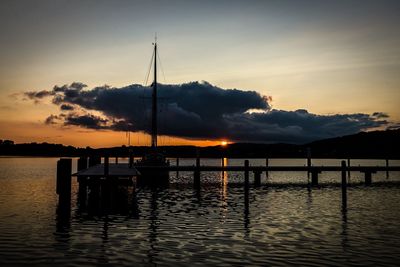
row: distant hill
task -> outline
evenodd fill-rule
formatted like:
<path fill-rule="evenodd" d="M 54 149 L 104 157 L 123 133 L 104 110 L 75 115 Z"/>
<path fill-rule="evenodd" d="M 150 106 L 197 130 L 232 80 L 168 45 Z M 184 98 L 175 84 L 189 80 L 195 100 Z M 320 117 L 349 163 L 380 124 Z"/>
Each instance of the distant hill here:
<path fill-rule="evenodd" d="M 400 159 L 400 129 L 398 130 L 392 130 L 368 132 L 362 132 L 357 134 L 316 141 L 306 144 L 300 145 L 279 143 L 275 144 L 236 143 L 225 146 L 196 147 L 194 146 L 164 146 L 158 148 L 169 157 L 195 157 L 198 152 L 201 157 L 259 158 L 267 157 L 274 158 L 280 157 L 301 158 L 306 156 L 306 152 L 310 147 L 312 157 L 317 158 L 381 158 Z M 17 156 L 55 156 L 59 157 L 64 156 L 89 156 L 94 154 L 114 156 L 129 156 L 129 151 L 133 151 L 135 156 L 141 156 L 150 148 L 145 146 L 135 147 L 129 147 L 123 146 L 119 147 L 107 148 L 93 149 L 89 147 L 85 148 L 76 148 L 72 146 L 66 146 L 59 144 L 38 143 L 22 144 L 15 144 L 10 140 L 0 140 L 0 155 Z"/>
<path fill-rule="evenodd" d="M 400 129 L 395 130 L 378 131 L 368 132 L 361 132 L 357 134 L 334 138 L 316 141 L 306 145 L 310 147 L 314 156 L 321 157 L 328 157 L 371 158 L 400 158 Z"/>

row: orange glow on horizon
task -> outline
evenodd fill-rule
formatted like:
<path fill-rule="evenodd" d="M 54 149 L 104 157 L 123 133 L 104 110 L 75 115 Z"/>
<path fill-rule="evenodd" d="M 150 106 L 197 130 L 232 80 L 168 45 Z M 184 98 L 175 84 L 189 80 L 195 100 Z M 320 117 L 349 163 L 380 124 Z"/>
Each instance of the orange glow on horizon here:
<path fill-rule="evenodd" d="M 129 144 L 133 146 L 150 146 L 150 136 L 141 132 L 139 133 L 131 133 L 129 142 L 125 132 L 118 132 L 103 130 L 96 130 L 84 129 L 77 127 L 63 127 L 47 125 L 41 122 L 17 121 L 10 121 L 0 120 L 0 125 L 4 126 L 0 128 L 0 139 L 7 139 L 12 140 L 16 143 L 28 143 L 35 142 L 40 143 L 45 142 L 57 144 L 70 145 L 77 147 L 84 147 L 89 146 L 93 148 L 97 148 L 116 147 Z M 214 146 L 221 145 L 221 140 L 215 140 L 189 139 L 167 136 L 158 136 L 158 146 L 170 146 L 189 145 L 205 147 L 206 146 Z"/>

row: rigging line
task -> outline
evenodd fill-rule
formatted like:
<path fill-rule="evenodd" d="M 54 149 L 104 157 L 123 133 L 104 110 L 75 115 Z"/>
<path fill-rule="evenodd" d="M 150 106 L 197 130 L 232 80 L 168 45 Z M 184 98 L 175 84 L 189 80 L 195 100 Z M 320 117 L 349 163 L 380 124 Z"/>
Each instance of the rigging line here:
<path fill-rule="evenodd" d="M 140 103 L 141 103 L 142 116 L 139 117 L 139 121 L 140 125 L 142 128 L 143 129 L 145 129 L 145 120 L 147 116 L 146 115 L 146 109 L 144 97 L 145 95 L 145 86 L 143 86 L 142 95 Z M 140 112 L 137 113 L 140 114 Z"/>
<path fill-rule="evenodd" d="M 144 86 L 148 85 L 147 84 L 150 73 L 151 70 L 154 57 L 154 51 L 153 51 L 149 66 L 147 74 L 145 80 Z"/>
<path fill-rule="evenodd" d="M 147 85 L 150 74 L 152 68 L 152 64 L 154 59 L 154 52 L 153 50 L 152 55 L 149 65 L 147 74 L 145 80 L 142 93 L 142 110 L 144 111 L 143 114 L 141 124 L 143 129 L 146 129 L 147 125 L 145 125 L 145 120 L 146 122 L 148 117 L 147 110 L 145 100 L 145 88 Z"/>
<path fill-rule="evenodd" d="M 161 70 L 163 75 L 164 81 L 165 85 L 166 83 L 166 81 L 165 74 L 161 59 L 158 51 L 157 50 L 156 56 L 158 59 Z M 160 128 L 163 129 L 165 128 L 165 117 L 166 115 L 164 111 L 163 113 L 163 110 L 160 111 L 161 123 Z M 166 146 L 165 139 L 165 135 L 160 135 L 161 146 L 162 145 Z M 163 109 L 166 109 L 167 105 L 165 102 L 161 107 Z"/>
<path fill-rule="evenodd" d="M 162 72 L 164 80 L 165 85 L 166 84 L 166 80 L 163 65 L 162 67 L 162 63 L 158 52 L 157 50 L 157 57 L 159 61 L 159 62 Z"/>
<path fill-rule="evenodd" d="M 145 96 L 144 98 L 145 92 L 145 87 L 146 85 L 147 86 L 148 81 L 152 67 L 153 60 L 157 60 L 154 58 L 156 57 L 155 52 L 156 51 L 153 51 L 149 66 L 144 88 L 143 86 L 143 99 L 142 97 L 143 103 L 142 101 L 144 108 L 144 117 L 143 125 L 144 129 L 148 127 L 148 125 L 145 125 L 145 122 L 149 116 L 149 114 L 147 114 L 147 109 L 145 101 Z"/>

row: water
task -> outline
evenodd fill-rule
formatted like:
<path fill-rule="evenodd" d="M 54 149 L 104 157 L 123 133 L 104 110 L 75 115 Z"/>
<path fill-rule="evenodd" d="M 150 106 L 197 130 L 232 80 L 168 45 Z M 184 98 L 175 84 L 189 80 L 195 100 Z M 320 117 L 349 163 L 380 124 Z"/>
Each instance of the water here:
<path fill-rule="evenodd" d="M 243 178 L 241 173 L 202 173 L 202 187 L 200 191 L 194 190 L 190 184 L 191 173 L 171 174 L 171 188 L 163 190 L 143 189 L 133 192 L 132 188 L 121 188 L 117 204 L 106 210 L 97 201 L 97 205 L 81 206 L 77 204 L 77 185 L 74 178 L 70 216 L 57 210 L 57 196 L 55 192 L 55 178 L 56 158 L 0 158 L 0 265 L 5 266 L 25 264 L 43 266 L 106 266 L 205 265 L 220 266 L 241 265 L 286 265 L 290 264 L 309 265 L 396 265 L 400 260 L 400 230 L 398 226 L 400 217 L 400 186 L 386 181 L 400 181 L 400 173 L 391 172 L 388 180 L 385 173 L 373 174 L 373 182 L 382 182 L 369 187 L 362 186 L 363 175 L 351 173 L 352 186 L 348 187 L 348 209 L 344 212 L 341 206 L 341 190 L 333 184 L 340 181 L 339 173 L 322 173 L 320 180 L 324 185 L 316 189 L 308 190 L 307 186 L 298 186 L 307 182 L 307 175 L 303 173 L 270 173 L 268 178 L 263 174 L 263 187 L 250 189 L 247 202 L 240 182 Z M 270 161 L 270 165 L 304 165 L 304 160 L 291 160 L 275 159 Z M 384 161 L 361 161 L 354 161 L 354 165 L 385 165 Z M 319 160 L 315 165 L 339 165 L 340 160 Z M 224 164 L 236 165 L 243 164 L 243 160 L 230 160 Z M 265 164 L 265 160 L 251 160 L 252 165 Z M 193 165 L 194 160 L 181 160 L 180 164 Z M 203 164 L 220 164 L 220 160 L 209 160 Z M 391 161 L 391 165 L 399 165 L 399 161 Z"/>

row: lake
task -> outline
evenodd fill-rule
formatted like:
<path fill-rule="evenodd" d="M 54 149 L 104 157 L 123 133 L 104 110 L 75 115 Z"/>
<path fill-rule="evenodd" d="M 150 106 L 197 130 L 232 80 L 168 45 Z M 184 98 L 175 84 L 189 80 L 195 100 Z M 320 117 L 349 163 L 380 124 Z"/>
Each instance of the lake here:
<path fill-rule="evenodd" d="M 363 174 L 351 172 L 347 209 L 343 210 L 341 204 L 340 173 L 327 172 L 320 175 L 320 187 L 310 189 L 307 185 L 307 174 L 276 172 L 262 175 L 262 186 L 258 188 L 251 187 L 247 202 L 244 195 L 242 173 L 202 173 L 200 191 L 192 187 L 192 173 L 171 173 L 170 188 L 156 190 L 140 188 L 122 187 L 114 206 L 106 209 L 100 201 L 90 205 L 81 205 L 77 199 L 77 181 L 73 177 L 71 209 L 68 213 L 58 210 L 58 198 L 55 192 L 55 178 L 57 158 L 0 157 L 0 266 L 22 265 L 53 266 L 185 266 L 189 265 L 231 266 L 290 265 L 374 265 L 396 266 L 400 260 L 400 172 L 390 172 L 388 179 L 385 172 L 373 174 L 373 186 L 363 186 Z M 305 165 L 305 159 L 270 159 L 269 166 L 288 165 Z M 352 160 L 351 165 L 385 165 L 385 160 Z M 314 165 L 340 165 L 340 160 L 330 159 L 313 160 Z M 245 159 L 224 159 L 226 165 L 242 165 Z M 209 159 L 201 162 L 208 165 L 221 164 L 221 159 Z M 251 159 L 250 165 L 265 165 L 265 159 Z M 194 159 L 180 159 L 180 165 L 194 165 Z M 400 161 L 392 160 L 389 165 L 400 166 Z M 73 160 L 73 172 L 77 161 Z M 175 164 L 175 159 L 171 159 L 171 164 Z"/>

